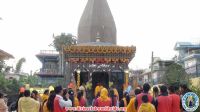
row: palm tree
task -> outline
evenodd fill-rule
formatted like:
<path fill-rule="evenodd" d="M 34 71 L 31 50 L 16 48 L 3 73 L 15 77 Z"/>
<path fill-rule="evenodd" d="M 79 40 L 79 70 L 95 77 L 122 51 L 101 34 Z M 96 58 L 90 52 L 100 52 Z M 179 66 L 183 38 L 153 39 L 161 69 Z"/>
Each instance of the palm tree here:
<path fill-rule="evenodd" d="M 16 73 L 20 73 L 21 71 L 21 69 L 24 62 L 25 64 L 26 60 L 25 58 L 21 58 L 21 60 L 20 58 L 16 65 L 15 72 Z"/>

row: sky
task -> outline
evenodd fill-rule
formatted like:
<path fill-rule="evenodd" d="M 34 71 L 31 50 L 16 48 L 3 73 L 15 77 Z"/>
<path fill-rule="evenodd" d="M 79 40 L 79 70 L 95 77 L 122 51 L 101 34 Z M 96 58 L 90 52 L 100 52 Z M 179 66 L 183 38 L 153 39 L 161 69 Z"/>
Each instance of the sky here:
<path fill-rule="evenodd" d="M 117 30 L 117 45 L 127 46 L 136 45 L 136 52 L 135 56 L 129 65 L 130 68 L 135 69 L 141 69 L 148 68 L 151 61 L 151 52 L 154 51 L 154 56 L 166 60 L 171 59 L 176 53 L 174 50 L 175 43 L 184 41 L 195 42 L 200 42 L 200 0 L 107 0 L 114 18 Z M 22 57 L 26 57 L 26 62 L 23 66 L 23 71 L 28 73 L 32 70 L 33 72 L 40 69 L 41 65 L 40 61 L 34 56 L 42 50 L 54 49 L 48 45 L 53 41 L 52 34 L 58 35 L 62 33 L 72 33 L 73 35 L 77 35 L 78 24 L 83 11 L 88 0 L 0 0 L 0 49 L 1 49 L 13 55 L 15 59 L 10 60 L 7 64 L 15 67 L 15 63 Z"/>

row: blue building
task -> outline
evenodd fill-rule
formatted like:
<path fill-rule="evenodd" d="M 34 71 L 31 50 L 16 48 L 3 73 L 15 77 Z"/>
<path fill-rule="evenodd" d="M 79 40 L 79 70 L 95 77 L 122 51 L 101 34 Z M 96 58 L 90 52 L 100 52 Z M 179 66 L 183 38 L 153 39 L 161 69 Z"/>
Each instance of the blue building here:
<path fill-rule="evenodd" d="M 41 50 L 39 54 L 36 55 L 36 56 L 40 61 L 42 63 L 42 67 L 38 73 L 35 74 L 39 77 L 39 83 L 42 84 L 56 84 L 58 81 L 63 79 L 63 76 L 60 71 L 60 62 L 59 53 L 53 50 Z"/>
<path fill-rule="evenodd" d="M 177 42 L 174 48 L 174 50 L 178 52 L 178 54 L 176 58 L 176 62 L 182 65 L 185 69 L 187 73 L 192 75 L 194 77 L 200 76 L 200 43 L 183 42 Z"/>

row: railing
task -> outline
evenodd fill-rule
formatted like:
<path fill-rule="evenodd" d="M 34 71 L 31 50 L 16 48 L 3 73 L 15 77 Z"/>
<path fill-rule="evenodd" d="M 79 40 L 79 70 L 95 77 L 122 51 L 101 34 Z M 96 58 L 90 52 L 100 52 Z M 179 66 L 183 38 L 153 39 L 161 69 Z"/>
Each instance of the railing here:
<path fill-rule="evenodd" d="M 56 74 L 60 74 L 58 70 L 54 69 L 42 69 L 36 74 L 50 74 L 48 75 Z"/>
<path fill-rule="evenodd" d="M 40 50 L 40 54 L 59 54 L 57 51 L 53 50 Z"/>

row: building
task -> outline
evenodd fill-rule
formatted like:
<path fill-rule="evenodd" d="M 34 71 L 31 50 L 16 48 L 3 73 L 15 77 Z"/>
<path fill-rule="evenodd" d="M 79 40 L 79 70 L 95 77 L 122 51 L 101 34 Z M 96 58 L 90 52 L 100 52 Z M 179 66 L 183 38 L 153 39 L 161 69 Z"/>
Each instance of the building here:
<path fill-rule="evenodd" d="M 167 69 L 170 65 L 174 63 L 174 61 L 172 60 L 162 60 L 158 57 L 154 57 L 153 60 L 154 60 L 152 64 L 152 68 L 151 70 L 151 66 L 147 69 L 143 70 L 140 72 L 139 73 L 141 74 L 137 74 L 137 77 L 138 85 L 140 85 L 140 86 L 144 84 L 145 83 L 149 83 L 154 84 L 152 85 L 158 84 L 163 82 L 163 75 L 165 75 Z"/>
<path fill-rule="evenodd" d="M 78 86 L 88 83 L 92 83 L 92 90 L 94 93 L 94 88 L 100 83 L 105 87 L 109 88 L 109 83 L 112 83 L 118 89 L 120 98 L 122 98 L 123 93 L 123 89 L 125 89 L 128 85 L 128 79 L 129 75 L 128 70 L 128 65 L 134 56 L 136 48 L 135 46 L 120 46 L 116 45 L 117 41 L 116 36 L 116 28 L 112 14 L 108 5 L 107 0 L 88 0 L 87 4 L 84 11 L 79 23 L 78 32 L 78 45 L 66 46 L 64 48 L 64 54 L 67 65 L 66 74 L 65 80 L 74 79 L 74 83 Z"/>
<path fill-rule="evenodd" d="M 41 50 L 39 54 L 36 55 L 36 56 L 40 61 L 42 63 L 42 67 L 36 74 L 39 78 L 39 84 L 54 84 L 63 79 L 63 74 L 61 74 L 60 70 L 59 61 L 60 63 L 59 53 L 53 50 Z"/>
<path fill-rule="evenodd" d="M 4 62 L 6 60 L 8 60 L 14 58 L 14 56 L 0 49 L 0 66 L 1 70 L 4 68 L 6 68 L 6 66 Z M 5 79 L 14 79 L 19 80 L 20 76 L 20 74 L 11 73 L 9 70 L 7 72 L 6 70 L 4 71 L 5 75 Z"/>
<path fill-rule="evenodd" d="M 163 74 L 164 76 L 168 67 L 169 66 L 175 62 L 172 60 L 157 60 L 155 61 L 154 61 L 152 65 L 153 65 L 151 77 L 151 81 L 153 84 L 157 84 L 162 83 L 163 79 L 162 76 L 163 78 Z"/>
<path fill-rule="evenodd" d="M 199 77 L 200 75 L 200 43 L 183 42 L 177 42 L 175 45 L 174 50 L 178 52 L 177 53 L 176 62 L 182 65 L 185 69 L 187 73 L 192 75 L 194 77 Z"/>
<path fill-rule="evenodd" d="M 15 57 L 12 56 L 12 55 L 0 49 L 0 61 L 7 60 Z"/>
<path fill-rule="evenodd" d="M 14 58 L 12 55 L 0 49 L 0 72 L 6 67 L 5 64 L 5 60 L 8 60 Z"/>
<path fill-rule="evenodd" d="M 144 84 L 143 77 L 141 77 L 141 73 L 142 75 L 145 71 L 146 70 L 139 69 L 137 70 L 130 70 L 129 80 L 129 84 L 134 88 L 138 87 L 139 86 L 143 87 L 142 86 L 143 82 Z"/>

